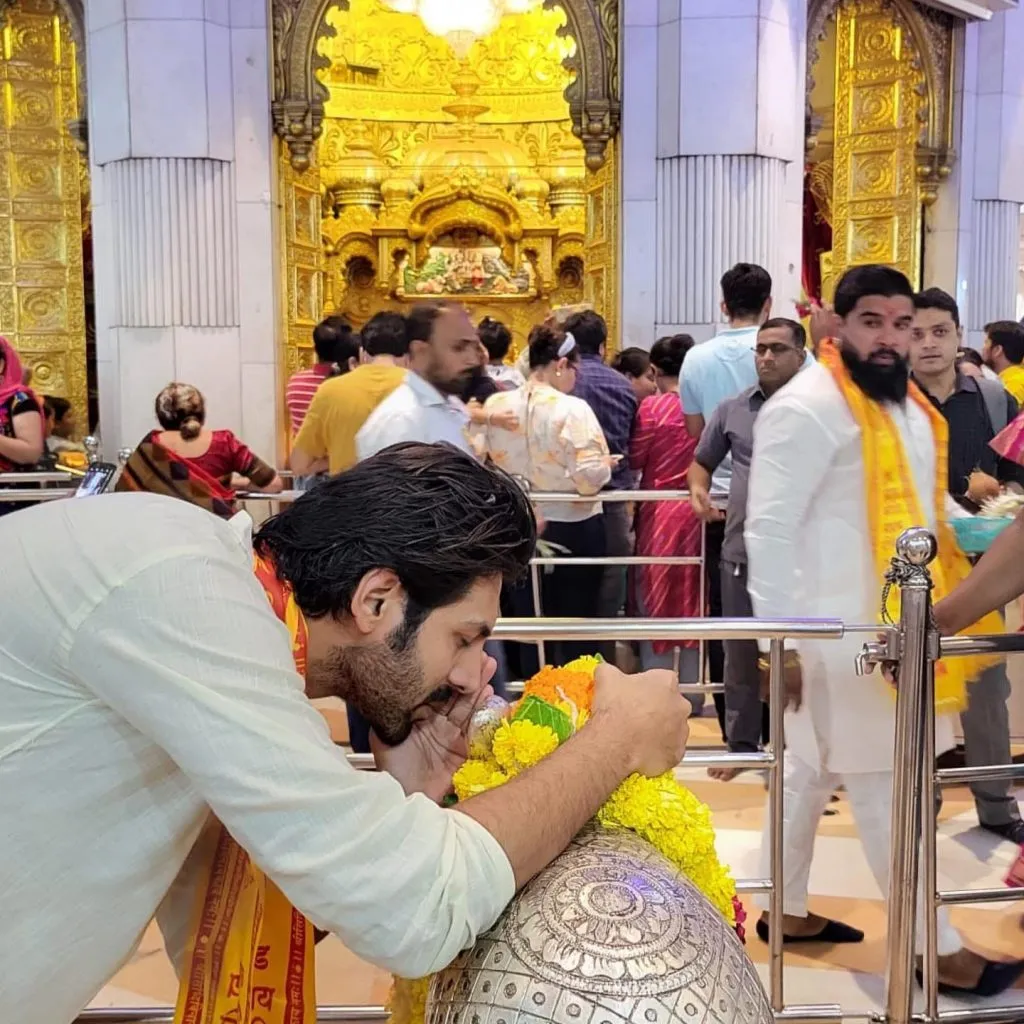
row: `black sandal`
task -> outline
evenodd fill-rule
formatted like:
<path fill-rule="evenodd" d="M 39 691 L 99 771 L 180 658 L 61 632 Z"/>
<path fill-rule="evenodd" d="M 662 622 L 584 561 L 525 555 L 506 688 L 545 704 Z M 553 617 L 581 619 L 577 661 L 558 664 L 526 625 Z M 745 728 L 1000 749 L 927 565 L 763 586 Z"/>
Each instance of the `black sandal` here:
<path fill-rule="evenodd" d="M 985 966 L 977 984 L 973 988 L 969 988 L 947 984 L 940 981 L 937 986 L 939 994 L 960 997 L 966 996 L 987 998 L 999 995 L 1011 988 L 1024 973 L 1024 961 L 1012 961 L 1006 962 L 986 960 Z M 917 967 L 915 974 L 919 985 L 923 988 L 923 970 Z"/>
<path fill-rule="evenodd" d="M 783 940 L 784 945 L 804 943 L 853 944 L 862 942 L 865 936 L 863 931 L 828 918 L 822 930 L 812 935 L 790 936 L 784 935 Z M 758 938 L 767 943 L 770 935 L 769 926 L 762 920 L 758 920 L 755 928 Z"/>

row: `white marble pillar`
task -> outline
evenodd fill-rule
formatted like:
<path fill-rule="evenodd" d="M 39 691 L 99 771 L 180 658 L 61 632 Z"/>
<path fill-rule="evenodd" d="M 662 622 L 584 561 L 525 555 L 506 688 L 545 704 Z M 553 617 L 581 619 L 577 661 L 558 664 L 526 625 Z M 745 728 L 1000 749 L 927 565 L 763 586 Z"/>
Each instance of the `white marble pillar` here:
<path fill-rule="evenodd" d="M 964 202 L 961 214 L 965 243 L 961 249 L 959 282 L 968 342 L 981 345 L 985 323 L 1000 319 L 1016 319 L 1021 229 L 1021 205 L 1024 200 L 1024 63 L 1019 57 L 1024 48 L 1024 9 L 996 13 L 990 21 L 971 25 L 966 28 L 965 93 L 963 108 L 961 150 L 964 161 L 970 164 L 970 202 Z"/>
<path fill-rule="evenodd" d="M 231 428 L 267 459 L 275 458 L 277 398 L 275 335 L 275 287 L 268 37 L 265 0 L 92 0 L 86 5 L 89 82 L 89 124 L 93 203 L 98 371 L 102 436 L 108 457 L 120 446 L 134 444 L 153 423 L 153 402 L 157 391 L 174 378 L 197 385 L 206 395 L 209 426 Z"/>
<path fill-rule="evenodd" d="M 630 258 L 624 261 L 624 296 L 630 296 L 623 322 L 638 333 L 633 343 L 648 344 L 658 335 L 684 330 L 701 340 L 713 334 L 720 319 L 719 278 L 736 261 L 761 262 L 774 276 L 777 312 L 791 314 L 800 292 L 800 272 L 806 17 L 806 0 L 661 0 L 657 10 L 636 0 L 626 0 L 627 45 L 624 56 L 624 236 Z M 653 183 L 647 149 L 631 170 L 628 139 L 630 112 L 640 106 L 649 119 L 653 94 L 656 125 Z M 656 48 L 651 61 L 650 28 L 657 29 Z M 651 86 L 651 66 L 656 67 L 656 82 Z"/>
<path fill-rule="evenodd" d="M 622 201 L 622 253 L 620 278 L 622 347 L 639 346 L 648 350 L 655 339 L 654 332 L 657 266 L 657 193 L 656 178 L 657 156 L 657 104 L 659 83 L 658 44 L 658 0 L 624 0 L 623 36 L 622 40 L 623 110 L 621 136 Z"/>

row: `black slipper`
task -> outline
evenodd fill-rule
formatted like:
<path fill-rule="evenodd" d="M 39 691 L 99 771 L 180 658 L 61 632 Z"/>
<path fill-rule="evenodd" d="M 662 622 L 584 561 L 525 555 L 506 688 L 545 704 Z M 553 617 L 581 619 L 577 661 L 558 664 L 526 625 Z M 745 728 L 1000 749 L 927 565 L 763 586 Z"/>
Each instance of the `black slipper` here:
<path fill-rule="evenodd" d="M 968 988 L 946 984 L 939 982 L 937 989 L 940 994 L 960 997 L 965 996 L 988 998 L 999 995 L 1011 988 L 1024 973 L 1024 961 L 999 962 L 987 960 L 977 985 L 972 988 Z M 918 967 L 915 973 L 919 985 L 923 988 L 923 971 Z"/>
<path fill-rule="evenodd" d="M 860 930 L 836 921 L 828 919 L 821 931 L 813 935 L 799 936 L 784 936 L 783 945 L 815 942 L 833 944 L 850 944 L 863 942 L 864 932 Z M 767 943 L 769 939 L 769 927 L 763 920 L 758 920 L 755 930 L 758 938 Z"/>

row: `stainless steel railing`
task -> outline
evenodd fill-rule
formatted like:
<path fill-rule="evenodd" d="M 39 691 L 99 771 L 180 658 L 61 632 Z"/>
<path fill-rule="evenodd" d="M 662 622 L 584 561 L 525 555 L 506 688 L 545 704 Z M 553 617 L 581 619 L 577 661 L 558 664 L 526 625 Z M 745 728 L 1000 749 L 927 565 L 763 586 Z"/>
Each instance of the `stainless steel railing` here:
<path fill-rule="evenodd" d="M 500 639 L 530 642 L 540 634 L 561 641 L 600 639 L 746 639 L 770 641 L 770 699 L 776 708 L 781 708 L 784 694 L 783 664 L 785 639 L 840 639 L 848 633 L 841 620 L 824 619 L 758 620 L 656 619 L 571 620 L 507 619 L 498 621 L 494 635 Z M 736 880 L 739 892 L 766 895 L 769 901 L 770 957 L 769 993 L 777 1021 L 843 1020 L 841 1006 L 785 1006 L 782 920 L 783 890 L 781 869 L 783 806 L 782 770 L 784 755 L 783 715 L 773 714 L 769 750 L 755 754 L 686 754 L 680 764 L 681 768 L 730 767 L 765 770 L 769 780 L 769 877 Z M 75 1024 L 169 1024 L 173 1019 L 172 1008 L 137 1009 L 87 1009 Z M 383 1007 L 335 1006 L 318 1009 L 318 1021 L 380 1021 L 388 1016 Z M 350 763 L 359 770 L 376 770 L 372 755 L 349 754 Z"/>
<path fill-rule="evenodd" d="M 1024 890 L 1005 887 L 940 891 L 937 880 L 937 829 L 935 787 L 998 779 L 1024 778 L 1024 764 L 935 770 L 935 663 L 939 658 L 1024 651 L 1024 634 L 939 638 L 931 616 L 931 578 L 927 567 L 938 549 L 934 538 L 920 527 L 901 535 L 889 578 L 900 586 L 901 616 L 898 632 L 864 646 L 859 665 L 869 668 L 887 661 L 898 665 L 890 878 L 888 903 L 889 925 L 888 969 L 886 983 L 886 1019 L 889 1024 L 908 1024 L 912 1021 L 966 1024 L 1024 1021 L 1024 1006 L 938 1011 L 937 911 L 942 907 L 1024 900 Z M 916 917 L 919 883 L 925 899 L 923 975 L 925 1013 L 913 1014 L 913 996 L 915 985 Z"/>

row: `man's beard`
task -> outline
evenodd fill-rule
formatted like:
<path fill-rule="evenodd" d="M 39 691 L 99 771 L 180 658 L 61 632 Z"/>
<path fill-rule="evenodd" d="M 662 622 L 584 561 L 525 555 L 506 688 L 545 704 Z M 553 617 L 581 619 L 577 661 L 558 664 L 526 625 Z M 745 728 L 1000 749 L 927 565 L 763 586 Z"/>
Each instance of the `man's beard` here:
<path fill-rule="evenodd" d="M 316 696 L 336 696 L 353 705 L 367 720 L 376 735 L 389 746 L 399 745 L 410 735 L 413 725 L 413 711 L 422 704 L 425 682 L 415 646 L 416 630 L 403 625 L 391 633 L 383 643 L 333 647 L 321 661 L 309 664 L 307 672 L 307 691 Z M 445 695 L 438 690 L 438 698 Z"/>
<path fill-rule="evenodd" d="M 474 374 L 480 374 L 484 373 L 483 367 L 475 367 L 460 374 L 454 378 L 442 377 L 437 360 L 424 370 L 423 376 L 443 395 L 462 398 L 473 384 Z"/>
<path fill-rule="evenodd" d="M 863 360 L 845 344 L 841 346 L 841 356 L 855 384 L 870 398 L 879 402 L 890 402 L 901 404 L 906 400 L 909 384 L 909 366 L 905 359 L 893 352 L 893 362 L 889 363 L 875 362 L 871 359 Z"/>

